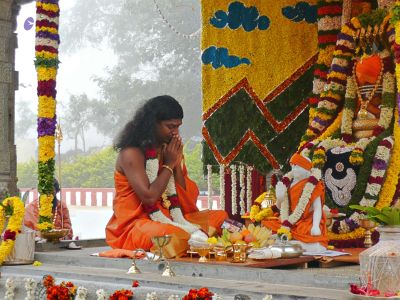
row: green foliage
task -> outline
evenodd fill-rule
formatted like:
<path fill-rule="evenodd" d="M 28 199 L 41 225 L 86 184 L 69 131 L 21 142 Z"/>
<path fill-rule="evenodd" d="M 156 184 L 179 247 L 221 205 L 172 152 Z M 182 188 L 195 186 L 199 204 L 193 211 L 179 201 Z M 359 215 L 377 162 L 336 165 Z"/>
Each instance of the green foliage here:
<path fill-rule="evenodd" d="M 114 181 L 113 179 L 117 154 L 111 147 L 108 147 L 90 155 L 78 156 L 69 163 L 62 164 L 62 187 L 84 187 L 91 188 L 100 187 L 109 188 L 114 187 Z"/>
<path fill-rule="evenodd" d="M 351 205 L 350 208 L 357 210 L 359 210 L 366 213 L 368 218 L 369 219 L 377 223 L 384 225 L 400 225 L 400 209 L 395 207 L 385 207 L 380 210 L 377 209 L 373 207 L 367 207 L 359 205 Z"/>
<path fill-rule="evenodd" d="M 17 183 L 18 187 L 23 188 L 36 188 L 37 186 L 38 168 L 37 161 L 36 163 L 33 159 L 28 162 L 22 163 L 18 163 L 17 166 L 17 173 L 18 181 Z"/>
<path fill-rule="evenodd" d="M 202 147 L 201 143 L 197 143 L 193 149 L 191 149 L 186 145 L 184 149 L 185 161 L 189 177 L 196 183 L 201 191 L 205 191 L 208 189 L 206 176 L 205 178 L 203 171 L 202 160 L 201 162 Z M 219 178 L 218 174 L 213 174 L 212 180 L 212 184 L 214 193 L 219 193 Z"/>
<path fill-rule="evenodd" d="M 84 154 L 80 152 L 76 155 L 62 160 L 62 176 L 61 181 L 62 187 L 110 188 L 114 187 L 114 179 L 113 179 L 117 154 L 111 147 L 108 147 L 89 154 Z M 185 159 L 188 171 L 189 177 L 198 184 L 200 190 L 207 190 L 207 182 L 204 178 L 202 170 L 201 153 L 201 144 L 198 143 L 192 146 L 186 145 L 184 149 Z M 37 186 L 37 164 L 34 160 L 24 163 L 19 163 L 17 167 L 18 179 L 18 186 L 21 188 L 31 188 Z M 219 182 L 218 175 L 213 175 L 213 189 L 217 194 L 219 186 Z M 58 174 L 58 169 L 57 167 L 54 174 Z M 49 167 L 46 164 L 41 167 Z"/>

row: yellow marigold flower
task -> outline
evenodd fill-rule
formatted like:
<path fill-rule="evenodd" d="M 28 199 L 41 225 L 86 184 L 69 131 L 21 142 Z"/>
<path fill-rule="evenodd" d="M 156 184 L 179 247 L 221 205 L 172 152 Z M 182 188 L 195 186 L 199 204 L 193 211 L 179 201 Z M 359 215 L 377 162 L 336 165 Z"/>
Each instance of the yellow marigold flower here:
<path fill-rule="evenodd" d="M 54 225 L 52 223 L 46 222 L 41 223 L 37 224 L 37 229 L 40 231 L 45 231 L 50 230 L 54 228 Z"/>
<path fill-rule="evenodd" d="M 279 237 L 283 235 L 286 235 L 289 241 L 290 240 L 292 239 L 292 236 L 290 230 L 289 230 L 286 228 L 279 228 L 277 232 L 277 234 Z"/>
<path fill-rule="evenodd" d="M 333 46 L 329 46 L 324 49 L 321 49 L 318 56 L 317 63 L 319 64 L 323 64 L 327 66 L 330 66 L 333 58 L 333 54 L 335 47 Z"/>
<path fill-rule="evenodd" d="M 318 141 L 321 141 L 327 139 L 327 138 L 332 136 L 332 135 L 336 130 L 340 128 L 342 117 L 342 110 L 338 115 L 334 121 L 325 131 L 319 138 L 318 136 Z"/>
<path fill-rule="evenodd" d="M 56 78 L 57 72 L 57 68 L 51 67 L 38 67 L 36 68 L 37 72 L 37 75 L 38 81 L 42 81 L 55 80 Z"/>
<path fill-rule="evenodd" d="M 207 239 L 207 243 L 210 244 L 214 245 L 217 244 L 218 241 L 216 237 L 211 237 Z"/>
<path fill-rule="evenodd" d="M 34 261 L 33 266 L 38 267 L 36 266 L 40 266 L 43 264 L 39 261 Z"/>
<path fill-rule="evenodd" d="M 49 118 L 54 118 L 55 114 L 56 106 L 56 102 L 54 98 L 53 97 L 41 96 L 39 97 L 38 112 L 38 117 Z"/>
<path fill-rule="evenodd" d="M 393 147 L 392 154 L 388 168 L 386 178 L 379 195 L 379 199 L 375 207 L 379 209 L 390 206 L 392 200 L 397 186 L 399 176 L 400 166 L 400 131 L 399 126 L 394 126 L 394 132 L 393 130 L 394 139 L 394 143 Z M 395 117 L 394 124 L 398 124 L 398 109 L 397 107 L 394 113 Z M 400 67 L 396 64 L 396 70 Z M 398 76 L 398 81 L 400 78 Z"/>
<path fill-rule="evenodd" d="M 352 25 L 356 28 L 359 29 L 357 28 L 361 28 L 361 24 L 358 18 L 357 17 L 353 17 L 351 20 Z"/>
<path fill-rule="evenodd" d="M 44 217 L 48 217 L 50 218 L 53 216 L 52 211 L 52 207 L 53 195 L 48 195 L 42 194 L 44 195 L 40 195 L 40 206 L 39 215 Z"/>
<path fill-rule="evenodd" d="M 344 52 L 341 50 L 335 50 L 333 55 L 336 56 L 340 56 L 338 55 L 343 56 L 352 56 L 352 53 Z"/>
<path fill-rule="evenodd" d="M 37 0 L 36 5 L 36 7 L 40 7 L 44 9 L 45 10 L 47 10 L 53 12 L 58 12 L 59 10 L 59 6 L 55 4 L 50 4 L 39 2 Z"/>
<path fill-rule="evenodd" d="M 322 112 L 318 112 L 318 117 L 323 120 L 330 120 L 332 117 L 329 115 Z"/>
<path fill-rule="evenodd" d="M 39 161 L 42 162 L 46 162 L 49 160 L 54 158 L 55 154 L 54 150 L 55 144 L 55 140 L 54 136 L 44 136 L 38 138 L 39 150 Z"/>
<path fill-rule="evenodd" d="M 57 53 L 53 53 L 46 51 L 35 51 L 35 56 L 38 57 L 48 59 L 55 59 L 59 56 L 58 55 Z"/>
<path fill-rule="evenodd" d="M 329 73 L 327 77 L 328 79 L 334 77 L 335 77 L 342 80 L 346 80 L 347 76 L 346 74 L 341 73 L 333 71 Z"/>
<path fill-rule="evenodd" d="M 396 22 L 395 27 L 395 40 L 396 44 L 400 44 L 400 22 Z"/>
<path fill-rule="evenodd" d="M 328 239 L 331 240 L 346 240 L 359 238 L 363 238 L 365 234 L 365 229 L 360 227 L 355 230 L 351 232 L 337 234 L 330 231 L 328 231 Z"/>
<path fill-rule="evenodd" d="M 55 28 L 47 27 L 43 26 L 41 27 L 36 27 L 36 32 L 43 31 L 49 32 L 53 34 L 57 34 L 58 32 L 59 31 Z"/>

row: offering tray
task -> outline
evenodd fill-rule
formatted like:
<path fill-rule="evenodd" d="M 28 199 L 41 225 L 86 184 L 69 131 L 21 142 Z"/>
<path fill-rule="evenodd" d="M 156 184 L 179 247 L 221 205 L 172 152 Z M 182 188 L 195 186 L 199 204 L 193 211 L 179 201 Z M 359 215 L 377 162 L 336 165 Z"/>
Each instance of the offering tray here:
<path fill-rule="evenodd" d="M 40 236 L 44 239 L 45 239 L 49 242 L 58 242 L 60 238 L 62 238 L 66 236 L 69 232 L 69 229 L 65 229 L 54 229 L 47 231 L 42 231 L 40 232 Z"/>

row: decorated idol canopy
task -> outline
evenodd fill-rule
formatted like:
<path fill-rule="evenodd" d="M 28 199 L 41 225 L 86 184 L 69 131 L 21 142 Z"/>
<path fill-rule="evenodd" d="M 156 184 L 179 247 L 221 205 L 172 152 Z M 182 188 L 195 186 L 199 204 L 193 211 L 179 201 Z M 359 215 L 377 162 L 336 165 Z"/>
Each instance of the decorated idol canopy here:
<path fill-rule="evenodd" d="M 365 229 L 360 226 L 360 212 L 349 207 L 353 205 L 381 208 L 396 205 L 399 196 L 400 136 L 397 95 L 398 87 L 396 73 L 400 39 L 399 10 L 392 1 L 302 1 L 287 1 L 267 4 L 220 1 L 217 8 L 211 1 L 203 1 L 203 109 L 204 163 L 223 170 L 225 203 L 229 203 L 228 210 L 241 202 L 252 203 L 262 190 L 257 184 L 266 185 L 253 174 L 265 175 L 272 170 L 275 174 L 284 174 L 289 168 L 288 159 L 296 152 L 312 162 L 311 174 L 319 174 L 325 188 L 325 203 L 337 216 L 328 226 L 329 243 L 338 246 L 363 246 Z M 251 200 L 241 196 L 236 177 L 241 165 L 251 166 L 253 171 L 244 175 L 254 181 L 246 187 L 252 189 Z M 230 213 L 233 217 L 239 213 L 233 208 Z M 376 241 L 377 232 L 371 236 Z"/>

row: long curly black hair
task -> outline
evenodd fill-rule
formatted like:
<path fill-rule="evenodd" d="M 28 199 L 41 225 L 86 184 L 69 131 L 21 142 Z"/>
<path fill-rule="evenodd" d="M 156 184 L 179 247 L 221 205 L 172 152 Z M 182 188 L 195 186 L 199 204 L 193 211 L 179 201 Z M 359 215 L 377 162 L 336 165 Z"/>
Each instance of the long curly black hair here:
<path fill-rule="evenodd" d="M 150 99 L 144 102 L 140 108 L 136 112 L 132 120 L 127 123 L 114 141 L 114 149 L 120 151 L 128 147 L 138 147 L 144 150 L 148 147 L 156 145 L 156 126 L 157 122 L 174 119 L 183 119 L 183 109 L 177 100 L 170 96 L 166 95 L 162 95 Z"/>

